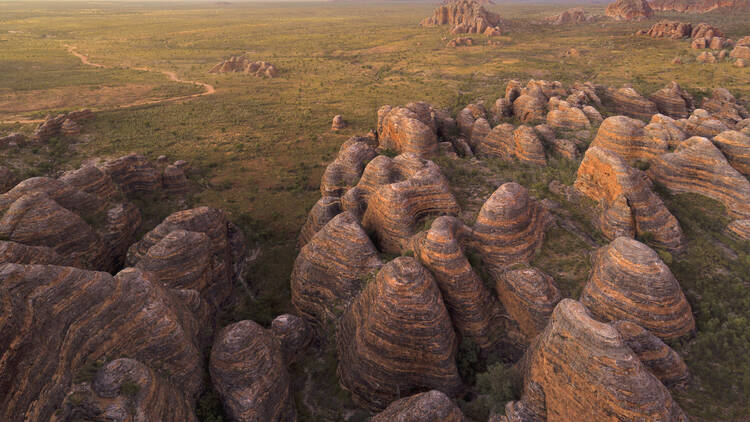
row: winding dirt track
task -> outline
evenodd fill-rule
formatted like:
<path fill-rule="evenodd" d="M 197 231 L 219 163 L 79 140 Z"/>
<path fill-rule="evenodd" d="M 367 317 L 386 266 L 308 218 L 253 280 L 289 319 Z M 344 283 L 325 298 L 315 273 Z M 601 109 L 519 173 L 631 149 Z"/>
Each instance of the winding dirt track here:
<path fill-rule="evenodd" d="M 198 81 L 180 79 L 175 72 L 162 70 L 158 70 L 147 67 L 135 67 L 129 69 L 138 71 L 155 72 L 161 73 L 166 76 L 170 80 L 176 82 L 197 85 L 202 87 L 204 91 L 200 93 L 182 96 L 153 100 L 140 100 L 133 102 L 116 106 L 114 109 L 121 109 L 145 105 L 149 105 L 184 101 L 199 97 L 216 94 L 215 87 L 209 84 Z M 77 51 L 77 46 L 65 45 L 68 52 L 79 59 L 83 65 L 104 69 L 114 67 L 92 62 L 91 62 L 87 56 Z M 12 120 L 0 121 L 0 123 L 17 123 L 28 124 L 44 122 L 44 119 L 35 119 L 13 118 Z M 105 109 L 91 109 L 95 111 L 102 111 Z"/>

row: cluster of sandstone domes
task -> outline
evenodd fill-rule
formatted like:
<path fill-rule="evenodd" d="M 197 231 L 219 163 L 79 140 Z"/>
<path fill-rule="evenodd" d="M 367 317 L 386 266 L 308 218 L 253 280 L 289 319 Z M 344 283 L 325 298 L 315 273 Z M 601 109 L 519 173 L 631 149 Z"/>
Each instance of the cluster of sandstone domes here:
<path fill-rule="evenodd" d="M 654 13 L 648 1 L 646 0 L 616 0 L 616 1 L 608 5 L 605 11 L 606 15 L 619 21 L 620 20 L 631 21 L 636 20 L 638 21 L 647 19 L 653 16 Z"/>
<path fill-rule="evenodd" d="M 273 64 L 263 61 L 253 61 L 249 56 L 242 54 L 244 55 L 234 55 L 212 67 L 209 71 L 209 73 L 241 73 L 264 77 L 272 78 L 278 75 L 278 70 Z"/>
<path fill-rule="evenodd" d="M 476 0 L 455 0 L 440 6 L 434 10 L 433 16 L 425 18 L 420 24 L 425 27 L 449 25 L 453 34 L 469 33 L 484 34 L 490 36 L 502 34 L 499 26 L 501 22 L 500 16 L 494 13 L 488 11 L 483 7 L 482 3 Z"/>
<path fill-rule="evenodd" d="M 585 11 L 581 8 L 572 8 L 564 11 L 559 14 L 545 18 L 545 22 L 548 22 L 554 25 L 578 24 L 595 22 L 598 18 Z"/>
<path fill-rule="evenodd" d="M 32 137 L 35 141 L 45 142 L 51 138 L 62 135 L 69 136 L 77 135 L 80 131 L 80 122 L 90 118 L 94 115 L 90 110 L 82 110 L 65 114 L 60 114 L 56 116 L 48 116 L 43 123 L 38 126 Z"/>
<path fill-rule="evenodd" d="M 654 10 L 661 11 L 671 11 L 687 13 L 704 13 L 716 10 L 728 10 L 743 11 L 750 10 L 750 1 L 746 0 L 651 0 L 651 6 Z"/>

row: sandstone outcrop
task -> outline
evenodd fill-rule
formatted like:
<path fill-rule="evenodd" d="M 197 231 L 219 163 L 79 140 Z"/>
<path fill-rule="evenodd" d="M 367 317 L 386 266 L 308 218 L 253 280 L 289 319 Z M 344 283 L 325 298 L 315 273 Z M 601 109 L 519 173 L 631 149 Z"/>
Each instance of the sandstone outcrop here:
<path fill-rule="evenodd" d="M 448 25 L 451 27 L 451 33 L 469 33 L 484 34 L 489 32 L 491 34 L 499 33 L 500 16 L 485 9 L 480 2 L 473 0 L 458 0 L 440 6 L 434 10 L 433 16 L 424 19 L 420 24 L 425 27 Z"/>
<path fill-rule="evenodd" d="M 246 55 L 234 55 L 219 63 L 210 69 L 209 73 L 219 74 L 230 73 L 242 73 L 262 77 L 267 77 L 272 78 L 278 76 L 278 71 L 273 64 L 263 61 L 254 61 Z"/>
<path fill-rule="evenodd" d="M 497 189 L 481 208 L 474 226 L 474 246 L 482 256 L 485 264 L 493 267 L 504 268 L 516 263 L 528 262 L 541 246 L 545 232 L 551 223 L 551 217 L 548 211 L 540 205 L 537 201 L 530 197 L 526 188 L 513 182 L 503 184 Z"/>
<path fill-rule="evenodd" d="M 80 132 L 80 128 L 79 123 L 92 117 L 93 113 L 89 110 L 80 110 L 82 111 L 73 112 L 66 114 L 60 114 L 56 116 L 48 116 L 43 123 L 38 126 L 33 135 L 32 139 L 39 142 L 45 142 L 54 137 L 62 135 L 74 135 Z"/>
<path fill-rule="evenodd" d="M 652 161 L 648 173 L 650 178 L 657 181 L 672 192 L 677 193 L 695 193 L 709 197 L 723 203 L 730 215 L 735 218 L 744 219 L 750 218 L 750 182 L 741 174 L 731 166 L 725 157 L 710 140 L 700 137 L 692 137 L 682 142 L 673 152 L 662 155 Z"/>
<path fill-rule="evenodd" d="M 703 109 L 696 109 L 686 121 L 680 121 L 680 123 L 684 123 L 684 129 L 687 134 L 691 136 L 708 137 L 712 137 L 717 135 L 722 132 L 729 130 L 729 126 L 720 120 L 716 118 Z"/>
<path fill-rule="evenodd" d="M 667 140 L 651 136 L 645 129 L 645 125 L 642 121 L 624 116 L 615 116 L 605 119 L 601 125 L 591 146 L 600 148 L 618 155 L 627 162 L 631 163 L 638 160 L 649 161 L 658 156 L 667 152 L 669 145 Z"/>
<path fill-rule="evenodd" d="M 443 393 L 437 390 L 430 390 L 430 391 L 413 395 L 393 402 L 387 408 L 370 419 L 370 422 L 464 422 L 465 419 L 460 409 Z"/>
<path fill-rule="evenodd" d="M 339 322 L 337 337 L 339 356 L 339 375 L 342 386 L 351 392 L 354 402 L 372 410 L 383 410 L 396 399 L 426 390 L 435 389 L 453 397 L 461 387 L 461 382 L 456 365 L 457 340 L 452 327 L 450 317 L 445 307 L 438 287 L 430 273 L 413 258 L 399 257 L 382 267 L 373 282 L 369 283 L 345 313 Z"/>
<path fill-rule="evenodd" d="M 572 8 L 564 11 L 557 15 L 545 18 L 545 21 L 553 24 L 554 25 L 579 24 L 584 23 L 590 23 L 596 21 L 596 17 L 580 8 Z"/>
<path fill-rule="evenodd" d="M 606 6 L 608 7 L 604 10 L 606 15 L 615 19 L 616 20 L 624 20 L 628 21 L 637 20 L 644 20 L 653 16 L 653 11 L 649 4 L 646 0 L 618 0 Z"/>
<path fill-rule="evenodd" d="M 738 131 L 725 131 L 715 136 L 712 141 L 724 155 L 731 166 L 746 177 L 750 177 L 750 136 Z"/>
<path fill-rule="evenodd" d="M 692 24 L 683 22 L 666 20 L 662 20 L 652 26 L 646 33 L 646 35 L 656 38 L 665 38 L 678 39 L 691 37 L 693 29 Z"/>
<path fill-rule="evenodd" d="M 297 244 L 298 248 L 302 248 L 312 237 L 334 217 L 342 212 L 341 202 L 340 198 L 329 196 L 322 196 L 316 203 L 310 211 L 300 233 Z"/>
<path fill-rule="evenodd" d="M 162 187 L 166 193 L 174 195 L 185 195 L 188 191 L 188 181 L 186 176 L 182 169 L 174 165 L 167 165 L 164 170 L 161 177 L 161 181 Z"/>
<path fill-rule="evenodd" d="M 647 121 L 651 119 L 652 115 L 657 114 L 659 111 L 653 102 L 645 98 L 632 88 L 625 87 L 620 89 L 608 88 L 605 94 L 606 99 L 616 113 L 625 115 L 630 117 Z"/>
<path fill-rule="evenodd" d="M 211 351 L 209 368 L 214 387 L 221 397 L 226 412 L 232 420 L 251 422 L 258 421 L 283 422 L 296 420 L 293 396 L 291 390 L 290 377 L 283 359 L 279 341 L 255 322 L 245 320 L 226 326 L 218 335 Z"/>
<path fill-rule="evenodd" d="M 342 115 L 335 115 L 332 120 L 332 124 L 331 128 L 333 131 L 337 131 L 342 130 L 346 128 L 347 124 Z"/>
<path fill-rule="evenodd" d="M 624 237 L 619 237 L 596 252 L 593 258 L 593 267 L 589 280 L 583 290 L 580 301 L 598 318 L 605 321 L 625 320 L 636 323 L 662 339 L 670 339 L 687 335 L 695 331 L 695 322 L 690 307 L 678 283 L 667 266 L 663 263 L 655 251 L 635 240 Z"/>
<path fill-rule="evenodd" d="M 321 179 L 320 191 L 323 197 L 339 197 L 356 184 L 368 162 L 374 158 L 377 154 L 374 150 L 367 142 L 360 138 L 354 137 L 343 143 L 335 160 L 327 166 Z"/>
<path fill-rule="evenodd" d="M 626 321 L 618 321 L 612 324 L 620 334 L 624 342 L 650 371 L 667 387 L 687 383 L 690 377 L 687 366 L 682 358 L 670 347 L 666 345 L 663 341 L 640 326 L 634 323 Z"/>
<path fill-rule="evenodd" d="M 737 220 L 730 222 L 727 226 L 725 231 L 729 234 L 741 240 L 750 240 L 750 219 L 746 219 L 744 220 Z"/>
<path fill-rule="evenodd" d="M 271 324 L 271 332 L 276 339 L 280 342 L 281 349 L 285 363 L 290 364 L 298 360 L 303 354 L 313 338 L 313 330 L 302 318 L 289 314 L 282 314 L 274 319 Z"/>
<path fill-rule="evenodd" d="M 59 180 L 83 192 L 93 194 L 103 199 L 108 200 L 114 199 L 117 195 L 119 191 L 119 187 L 112 179 L 109 175 L 94 165 L 84 165 L 78 169 L 65 172 L 59 178 Z"/>
<path fill-rule="evenodd" d="M 518 325 L 527 338 L 531 340 L 544 329 L 553 310 L 562 297 L 560 292 L 551 276 L 535 268 L 531 267 L 506 271 L 495 277 L 497 294 L 505 310 Z"/>
<path fill-rule="evenodd" d="M 506 160 L 512 160 L 515 156 L 515 142 L 513 134 L 516 128 L 511 123 L 501 123 L 493 128 L 481 141 L 475 148 L 478 155 L 490 156 L 500 158 Z"/>
<path fill-rule="evenodd" d="M 365 282 L 383 265 L 377 250 L 355 217 L 350 212 L 343 212 L 332 219 L 302 248 L 295 262 L 291 277 L 292 302 L 300 315 L 312 321 L 320 321 L 333 320 L 344 311 L 364 286 Z"/>
<path fill-rule="evenodd" d="M 119 186 L 121 191 L 127 196 L 154 192 L 158 190 L 161 185 L 159 172 L 154 165 L 150 162 L 142 155 L 133 153 L 113 160 L 102 163 L 98 167 L 105 173 Z"/>
<path fill-rule="evenodd" d="M 746 36 L 738 40 L 733 50 L 731 51 L 730 56 L 734 58 L 746 60 L 750 60 L 750 36 Z M 750 3 L 747 8 L 750 9 Z"/>
<path fill-rule="evenodd" d="M 536 95 L 522 94 L 513 101 L 513 114 L 525 123 L 529 123 L 544 120 L 546 116 L 546 98 L 541 95 Z"/>
<path fill-rule="evenodd" d="M 378 109 L 378 138 L 381 148 L 388 149 L 401 153 L 408 152 L 424 157 L 428 157 L 435 154 L 438 150 L 436 128 L 436 123 L 431 114 L 421 115 L 407 107 L 392 107 L 387 105 Z"/>
<path fill-rule="evenodd" d="M 713 64 L 717 62 L 717 58 L 716 57 L 712 52 L 708 51 L 703 51 L 705 52 L 700 53 L 696 58 L 697 61 L 702 63 Z"/>
<path fill-rule="evenodd" d="M 688 117 L 694 108 L 694 102 L 692 96 L 681 88 L 676 82 L 672 81 L 666 87 L 659 90 L 652 94 L 649 98 L 655 104 L 658 111 L 663 114 L 676 119 Z"/>
<path fill-rule="evenodd" d="M 570 104 L 565 101 L 560 101 L 556 103 L 556 108 L 550 111 L 547 115 L 546 120 L 548 125 L 556 129 L 569 130 L 579 130 L 589 128 L 591 127 L 591 123 L 585 113 L 579 108 L 570 106 Z"/>
<path fill-rule="evenodd" d="M 540 138 L 532 127 L 525 125 L 521 125 L 513 131 L 514 150 L 514 154 L 517 159 L 522 162 L 537 165 L 546 165 L 546 158 L 543 144 Z"/>
<path fill-rule="evenodd" d="M 651 119 L 648 125 L 643 128 L 652 138 L 666 141 L 669 148 L 674 148 L 687 138 L 687 136 L 683 130 L 678 126 L 676 121 L 670 117 L 662 114 L 655 114 Z"/>
<path fill-rule="evenodd" d="M 0 147 L 21 146 L 25 144 L 27 140 L 26 136 L 20 133 L 12 133 L 2 137 L 0 137 Z"/>
<path fill-rule="evenodd" d="M 679 223 L 653 191 L 651 183 L 644 173 L 628 166 L 620 157 L 596 146 L 592 146 L 587 151 L 578 169 L 575 187 L 581 192 L 593 200 L 599 202 L 603 211 L 599 218 L 601 231 L 607 238 L 612 239 L 621 236 L 633 237 L 650 235 L 655 243 L 673 252 L 683 250 L 685 246 L 685 239 Z"/>
<path fill-rule="evenodd" d="M 472 103 L 463 108 L 458 114 L 456 118 L 456 122 L 460 135 L 467 139 L 471 145 L 473 141 L 472 132 L 476 121 L 480 119 L 486 119 L 486 111 L 482 103 L 473 104 Z"/>
<path fill-rule="evenodd" d="M 710 11 L 722 9 L 729 10 L 750 10 L 750 2 L 747 0 L 653 0 L 650 5 L 654 10 L 661 11 L 672 11 L 686 13 L 705 13 Z"/>
<path fill-rule="evenodd" d="M 750 114 L 744 106 L 738 103 L 734 96 L 727 90 L 723 88 L 717 88 L 712 91 L 711 97 L 705 97 L 701 103 L 701 109 L 706 110 L 714 118 L 719 120 L 727 126 L 732 127 L 744 119 L 750 118 Z"/>
<path fill-rule="evenodd" d="M 687 417 L 672 398 L 668 390 L 644 365 L 624 341 L 613 326 L 594 320 L 582 304 L 571 299 L 564 299 L 556 307 L 545 330 L 527 352 L 522 397 L 520 401 L 507 403 L 505 421 L 553 421 L 570 422 L 586 420 L 596 421 L 613 420 L 654 420 L 687 422 Z"/>

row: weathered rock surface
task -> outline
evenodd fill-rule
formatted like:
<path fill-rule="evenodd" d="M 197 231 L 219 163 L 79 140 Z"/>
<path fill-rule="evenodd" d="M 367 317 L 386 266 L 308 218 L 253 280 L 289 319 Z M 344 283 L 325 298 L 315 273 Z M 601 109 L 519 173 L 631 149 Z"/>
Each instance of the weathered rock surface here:
<path fill-rule="evenodd" d="M 284 422 L 296 420 L 293 396 L 291 390 L 290 379 L 283 357 L 279 341 L 255 322 L 245 320 L 226 326 L 218 335 L 211 351 L 209 368 L 214 387 L 221 397 L 226 412 L 232 420 L 252 422 L 257 421 Z"/>
<path fill-rule="evenodd" d="M 684 124 L 684 129 L 687 134 L 691 136 L 709 137 L 709 138 L 717 135 L 722 132 L 729 130 L 729 128 L 725 123 L 709 114 L 705 109 L 696 109 L 687 120 Z"/>
<path fill-rule="evenodd" d="M 662 38 L 662 37 L 674 39 L 678 39 L 691 37 L 693 29 L 692 24 L 688 23 L 668 20 L 661 20 L 653 25 L 646 33 L 646 35 L 656 38 Z"/>
<path fill-rule="evenodd" d="M 521 125 L 513 131 L 514 151 L 515 157 L 520 161 L 526 163 L 538 165 L 546 165 L 546 158 L 543 144 L 540 138 L 532 127 L 525 125 Z"/>
<path fill-rule="evenodd" d="M 272 78 L 277 76 L 278 71 L 274 65 L 265 61 L 254 61 L 246 55 L 234 55 L 219 63 L 210 69 L 209 73 L 221 74 L 226 73 L 242 73 L 262 77 L 267 77 Z"/>
<path fill-rule="evenodd" d="M 288 365 L 296 361 L 304 354 L 305 350 L 312 340 L 314 334 L 312 328 L 302 318 L 289 314 L 282 314 L 274 319 L 271 324 L 271 332 L 275 338 L 279 340 L 284 360 Z"/>
<path fill-rule="evenodd" d="M 703 63 L 712 64 L 713 64 L 717 62 L 717 58 L 716 57 L 712 52 L 709 51 L 705 51 L 701 53 L 696 57 L 696 61 Z"/>
<path fill-rule="evenodd" d="M 350 212 L 343 212 L 335 217 L 318 232 L 301 250 L 295 262 L 291 277 L 292 302 L 300 315 L 310 320 L 322 322 L 328 320 L 333 320 L 344 311 L 366 283 L 382 265 L 378 252 L 356 218 Z"/>
<path fill-rule="evenodd" d="M 26 136 L 20 133 L 12 133 L 2 137 L 0 137 L 0 147 L 21 146 L 25 144 L 27 140 Z"/>
<path fill-rule="evenodd" d="M 174 165 L 167 165 L 164 170 L 161 177 L 162 187 L 167 194 L 176 195 L 185 195 L 188 191 L 188 181 L 186 176 L 182 169 Z"/>
<path fill-rule="evenodd" d="M 522 94 L 513 101 L 513 114 L 525 123 L 529 123 L 539 121 L 543 121 L 546 117 L 546 98 L 542 95 L 534 95 Z"/>
<path fill-rule="evenodd" d="M 518 325 L 523 333 L 531 340 L 544 329 L 553 310 L 562 297 L 560 292 L 551 276 L 535 268 L 531 267 L 506 271 L 496 277 L 496 290 L 505 310 Z"/>
<path fill-rule="evenodd" d="M 120 187 L 121 191 L 127 195 L 139 194 L 155 192 L 161 185 L 160 175 L 155 166 L 142 155 L 133 153 L 101 164 L 98 167 L 105 173 Z"/>
<path fill-rule="evenodd" d="M 529 197 L 528 190 L 514 182 L 504 184 L 498 188 L 480 209 L 474 228 L 474 246 L 481 254 L 485 265 L 502 268 L 516 263 L 527 262 L 533 257 L 543 240 L 545 231 L 551 223 L 551 217 L 548 211 L 535 200 Z"/>
<path fill-rule="evenodd" d="M 653 102 L 645 98 L 632 88 L 625 87 L 620 89 L 609 88 L 605 93 L 605 97 L 616 113 L 625 115 L 634 118 L 646 121 L 650 120 L 653 115 L 658 113 L 659 111 Z"/>
<path fill-rule="evenodd" d="M 497 14 L 486 11 L 480 2 L 473 0 L 458 0 L 440 6 L 434 10 L 433 16 L 424 19 L 420 24 L 425 27 L 447 25 L 451 25 L 451 33 L 470 33 L 483 34 L 489 32 L 494 34 L 499 32 L 500 17 Z"/>
<path fill-rule="evenodd" d="M 476 121 L 480 119 L 486 120 L 487 117 L 485 107 L 480 103 L 476 104 L 472 103 L 463 108 L 458 114 L 456 118 L 456 122 L 460 135 L 469 140 L 470 146 L 475 147 L 472 143 L 472 132 Z"/>
<path fill-rule="evenodd" d="M 700 137 L 692 137 L 682 142 L 673 152 L 662 155 L 653 160 L 647 172 L 650 178 L 657 181 L 672 192 L 677 193 L 696 193 L 716 200 L 724 204 L 731 217 L 742 219 L 750 218 L 750 182 L 741 174 L 731 166 L 723 154 L 708 139 Z"/>
<path fill-rule="evenodd" d="M 681 88 L 676 82 L 672 81 L 668 85 L 652 94 L 650 99 L 656 106 L 659 112 L 663 114 L 676 119 L 688 117 L 694 108 L 694 102 L 692 96 Z"/>
<path fill-rule="evenodd" d="M 591 199 L 599 202 L 603 210 L 600 221 L 603 234 L 611 239 L 621 236 L 635 237 L 635 235 L 644 236 L 649 233 L 657 244 L 673 252 L 683 250 L 685 246 L 685 239 L 679 223 L 653 191 L 651 183 L 644 173 L 628 166 L 619 156 L 593 145 L 587 151 L 578 169 L 575 187 Z"/>
<path fill-rule="evenodd" d="M 561 101 L 557 103 L 557 107 L 548 113 L 546 119 L 548 125 L 554 128 L 566 130 L 577 130 L 589 128 L 591 127 L 591 123 L 586 115 L 580 108 L 572 107 L 565 101 Z"/>
<path fill-rule="evenodd" d="M 74 135 L 80 132 L 80 128 L 79 123 L 92 117 L 93 113 L 89 110 L 80 110 L 82 111 L 73 112 L 66 114 L 60 114 L 56 116 L 48 116 L 43 123 L 38 126 L 33 135 L 32 139 L 39 142 L 45 142 L 54 137 L 61 135 Z"/>
<path fill-rule="evenodd" d="M 659 11 L 673 11 L 685 13 L 705 13 L 711 11 L 720 9 L 739 10 L 750 10 L 750 2 L 747 0 L 654 0 L 650 3 L 653 9 Z"/>
<path fill-rule="evenodd" d="M 342 212 L 341 201 L 339 198 L 331 196 L 322 196 L 313 207 L 308 214 L 306 221 L 300 232 L 297 245 L 300 248 L 307 244 L 312 237 L 333 218 L 337 215 Z"/>
<path fill-rule="evenodd" d="M 322 176 L 320 189 L 323 197 L 339 197 L 356 184 L 368 162 L 374 158 L 377 154 L 374 150 L 367 142 L 360 138 L 355 137 L 348 140 L 340 147 L 339 152 L 335 160 L 327 166 Z"/>
<path fill-rule="evenodd" d="M 738 40 L 733 50 L 731 51 L 730 56 L 734 58 L 746 60 L 750 60 L 750 36 L 746 36 Z M 750 4 L 748 4 L 747 8 L 750 9 Z"/>
<path fill-rule="evenodd" d="M 545 21 L 553 24 L 554 25 L 579 24 L 584 23 L 590 23 L 596 21 L 596 17 L 580 8 L 572 8 L 564 11 L 559 14 L 545 18 Z"/>
<path fill-rule="evenodd" d="M 725 131 L 715 136 L 712 141 L 724 155 L 731 166 L 746 177 L 750 177 L 750 136 L 738 131 Z"/>
<path fill-rule="evenodd" d="M 487 156 L 501 158 L 505 160 L 510 160 L 514 158 L 516 150 L 514 136 L 515 127 L 509 123 L 501 123 L 493 128 L 479 143 L 476 147 L 477 154 Z"/>
<path fill-rule="evenodd" d="M 435 388 L 452 397 L 462 387 L 455 360 L 457 341 L 439 289 L 431 274 L 413 258 L 399 257 L 383 266 L 373 282 L 369 283 L 345 313 L 339 322 L 337 341 L 339 353 L 339 373 L 341 384 L 352 393 L 353 400 L 361 406 L 375 410 L 381 410 L 400 397 Z"/>
<path fill-rule="evenodd" d="M 655 251 L 635 240 L 624 237 L 619 237 L 606 246 L 599 249 L 593 257 L 593 268 L 588 282 L 584 288 L 580 301 L 590 310 L 593 315 L 605 321 L 627 320 L 636 323 L 662 339 L 670 339 L 687 335 L 695 331 L 695 323 L 690 307 L 678 283 L 667 266 L 663 263 Z"/>
<path fill-rule="evenodd" d="M 430 390 L 430 391 L 413 395 L 393 402 L 387 408 L 370 419 L 370 422 L 464 422 L 465 419 L 460 409 L 443 393 L 437 390 Z"/>
<path fill-rule="evenodd" d="M 667 152 L 669 145 L 666 139 L 649 136 L 642 121 L 624 116 L 615 116 L 605 119 L 600 126 L 596 136 L 591 146 L 600 148 L 613 153 L 630 163 L 637 161 L 650 161 L 655 157 Z"/>
<path fill-rule="evenodd" d="M 687 366 L 681 357 L 670 347 L 666 345 L 663 341 L 640 326 L 634 323 L 626 321 L 617 321 L 612 324 L 620 334 L 624 342 L 636 355 L 647 368 L 667 387 L 687 383 L 690 377 Z"/>
<path fill-rule="evenodd" d="M 678 126 L 674 119 L 671 118 L 662 114 L 655 114 L 652 118 L 649 124 L 645 126 L 644 131 L 653 138 L 666 141 L 669 148 L 674 148 L 687 138 L 687 136 L 683 130 Z"/>
<path fill-rule="evenodd" d="M 59 178 L 59 180 L 83 192 L 93 194 L 103 199 L 108 200 L 114 199 L 119 191 L 119 187 L 115 183 L 109 175 L 94 165 L 84 165 L 78 169 L 65 172 Z"/>
<path fill-rule="evenodd" d="M 347 127 L 347 124 L 342 115 L 335 115 L 332 120 L 332 124 L 331 129 L 334 131 L 342 130 Z"/>
<path fill-rule="evenodd" d="M 732 127 L 744 119 L 750 118 L 750 114 L 734 97 L 729 91 L 723 88 L 717 88 L 712 91 L 711 97 L 705 97 L 701 103 L 701 108 L 705 110 L 712 115 L 712 117 L 719 120 L 726 125 Z"/>
<path fill-rule="evenodd" d="M 630 421 L 649 420 L 684 422 L 688 420 L 665 387 L 648 370 L 624 341 L 613 326 L 594 320 L 582 304 L 571 299 L 564 299 L 557 305 L 546 328 L 527 353 L 526 373 L 521 401 L 507 403 L 505 421 L 557 421 L 566 422 L 583 421 L 626 420 Z"/>
<path fill-rule="evenodd" d="M 750 219 L 746 219 L 744 220 L 737 220 L 730 222 L 726 228 L 726 232 L 735 237 L 741 240 L 750 240 Z"/>
<path fill-rule="evenodd" d="M 434 118 L 430 118 L 430 115 L 422 116 L 407 107 L 399 107 L 383 106 L 378 111 L 378 138 L 381 148 L 388 149 L 401 153 L 408 152 L 424 157 L 428 157 L 435 154 L 438 150 L 436 128 Z"/>
<path fill-rule="evenodd" d="M 634 20 L 644 20 L 653 16 L 653 11 L 649 4 L 646 0 L 618 0 L 606 6 L 608 7 L 604 10 L 606 15 L 615 19 L 616 20 L 625 20 L 629 21 Z"/>
<path fill-rule="evenodd" d="M 446 45 L 446 47 L 451 48 L 453 48 L 465 46 L 472 46 L 474 45 L 474 41 L 472 38 L 468 37 L 458 37 L 451 39 Z"/>

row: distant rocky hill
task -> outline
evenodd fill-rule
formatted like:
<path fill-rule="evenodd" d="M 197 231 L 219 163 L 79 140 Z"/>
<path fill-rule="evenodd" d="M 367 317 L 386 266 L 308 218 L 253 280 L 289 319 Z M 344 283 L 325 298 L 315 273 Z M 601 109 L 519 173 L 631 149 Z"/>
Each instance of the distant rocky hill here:
<path fill-rule="evenodd" d="M 278 72 L 275 66 L 265 61 L 253 61 L 246 55 L 233 55 L 210 69 L 208 73 L 238 73 L 251 74 L 257 76 L 269 77 L 271 78 L 277 76 Z"/>
<path fill-rule="evenodd" d="M 645 0 L 617 0 L 606 7 L 605 14 L 617 20 L 625 20 L 629 21 L 636 20 L 643 20 L 652 17 L 654 13 L 648 2 Z"/>
<path fill-rule="evenodd" d="M 426 27 L 448 25 L 451 27 L 451 32 L 455 34 L 464 33 L 472 33 L 492 35 L 499 35 L 501 31 L 500 27 L 501 19 L 499 15 L 488 11 L 483 7 L 482 3 L 476 0 L 456 0 L 445 4 L 435 9 L 432 16 L 424 19 L 420 24 Z"/>
<path fill-rule="evenodd" d="M 659 11 L 673 11 L 687 13 L 704 13 L 716 10 L 739 10 L 746 11 L 750 10 L 750 0 L 653 0 L 649 3 L 653 9 Z"/>

